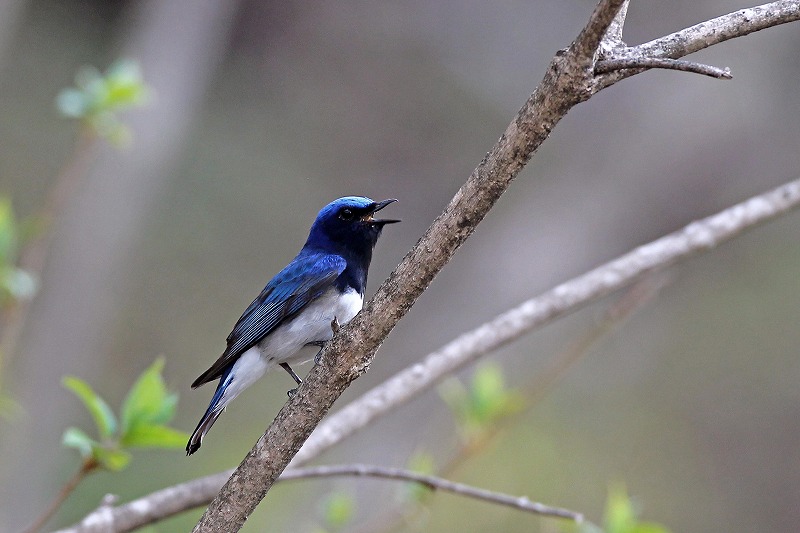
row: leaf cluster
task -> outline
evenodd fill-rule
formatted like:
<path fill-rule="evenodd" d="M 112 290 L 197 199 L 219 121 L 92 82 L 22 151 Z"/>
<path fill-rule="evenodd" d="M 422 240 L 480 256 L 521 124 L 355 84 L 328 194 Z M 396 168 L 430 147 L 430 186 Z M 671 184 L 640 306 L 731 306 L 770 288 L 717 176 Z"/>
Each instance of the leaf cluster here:
<path fill-rule="evenodd" d="M 183 448 L 189 435 L 167 425 L 175 415 L 178 395 L 167 391 L 162 375 L 164 360 L 160 358 L 141 374 L 128 393 L 123 404 L 118 418 L 105 400 L 84 381 L 76 377 L 68 376 L 63 379 L 63 385 L 78 397 L 91 415 L 97 429 L 97 438 L 93 438 L 77 427 L 68 427 L 61 440 L 64 445 L 78 450 L 84 462 L 84 467 L 99 468 L 115 471 L 124 469 L 130 462 L 132 448 Z"/>
<path fill-rule="evenodd" d="M 506 387 L 501 368 L 493 364 L 487 364 L 479 367 L 473 375 L 471 384 L 467 386 L 456 378 L 447 379 L 438 389 L 440 395 L 453 413 L 463 439 L 468 443 L 477 441 L 498 422 L 503 418 L 518 412 L 523 406 L 523 398 L 519 392 Z"/>
<path fill-rule="evenodd" d="M 141 70 L 137 62 L 129 59 L 115 61 L 104 73 L 91 66 L 82 67 L 75 76 L 76 87 L 64 89 L 57 96 L 56 103 L 59 110 L 64 116 L 79 119 L 92 133 L 117 145 L 123 145 L 130 140 L 130 130 L 119 118 L 119 113 L 128 109 L 145 105 L 150 99 L 151 90 L 143 80 Z"/>

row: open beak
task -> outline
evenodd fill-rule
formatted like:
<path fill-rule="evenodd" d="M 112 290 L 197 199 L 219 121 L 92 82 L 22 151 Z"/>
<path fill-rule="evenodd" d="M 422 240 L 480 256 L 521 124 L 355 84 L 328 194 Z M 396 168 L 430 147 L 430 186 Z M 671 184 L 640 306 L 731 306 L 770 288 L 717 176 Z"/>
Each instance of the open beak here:
<path fill-rule="evenodd" d="M 382 226 L 386 224 L 395 223 L 401 222 L 400 220 L 394 219 L 375 219 L 373 214 L 387 206 L 392 203 L 397 202 L 397 199 L 389 199 L 378 202 L 376 202 L 373 207 L 371 212 L 366 216 L 365 221 L 370 223 Z"/>

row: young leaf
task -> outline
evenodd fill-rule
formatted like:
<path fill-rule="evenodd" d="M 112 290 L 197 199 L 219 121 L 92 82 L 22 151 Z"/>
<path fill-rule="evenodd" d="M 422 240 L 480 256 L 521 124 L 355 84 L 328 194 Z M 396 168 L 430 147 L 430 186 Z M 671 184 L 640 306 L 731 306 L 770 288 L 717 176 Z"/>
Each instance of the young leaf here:
<path fill-rule="evenodd" d="M 117 427 L 117 421 L 113 412 L 106 402 L 85 382 L 77 377 L 68 376 L 63 378 L 62 383 L 64 387 L 72 391 L 83 403 L 93 418 L 98 430 L 101 439 L 109 439 L 116 433 Z"/>
<path fill-rule="evenodd" d="M 99 444 L 95 444 L 91 450 L 91 454 L 95 461 L 103 468 L 113 471 L 119 471 L 125 468 L 129 463 L 131 459 L 131 454 L 127 451 L 114 448 L 105 447 Z"/>
<path fill-rule="evenodd" d="M 84 459 L 93 455 L 93 449 L 98 443 L 92 439 L 85 433 L 79 429 L 74 427 L 69 427 L 64 433 L 62 437 L 62 443 L 64 446 L 74 448 L 78 450 L 80 454 Z"/>
<path fill-rule="evenodd" d="M 164 414 L 169 411 L 175 402 L 168 397 L 161 373 L 165 363 L 163 358 L 159 358 L 148 368 L 143 372 L 129 392 L 123 404 L 122 411 L 122 432 L 123 436 L 135 428 L 138 424 L 163 422 Z"/>
<path fill-rule="evenodd" d="M 631 533 L 633 527 L 636 523 L 636 514 L 626 489 L 623 485 L 617 484 L 610 488 L 607 500 L 605 514 L 605 528 L 608 533 Z"/>
<path fill-rule="evenodd" d="M 18 242 L 18 233 L 16 220 L 10 200 L 6 197 L 0 197 L 0 264 L 6 265 L 10 265 L 15 261 Z"/>
<path fill-rule="evenodd" d="M 4 291 L 9 295 L 16 300 L 22 300 L 31 298 L 36 292 L 38 288 L 38 280 L 29 272 L 19 268 L 7 266 L 3 268 L 0 277 L 0 282 Z"/>
<path fill-rule="evenodd" d="M 334 492 L 328 498 L 325 503 L 324 518 L 326 526 L 334 530 L 340 530 L 352 519 L 355 508 L 355 503 L 351 495 L 340 492 Z"/>
<path fill-rule="evenodd" d="M 184 447 L 189 437 L 187 433 L 162 425 L 147 424 L 139 423 L 123 436 L 121 443 L 125 447 L 144 447 L 173 448 L 180 449 Z"/>
<path fill-rule="evenodd" d="M 416 452 L 409 460 L 407 464 L 408 469 L 414 472 L 422 474 L 431 475 L 435 473 L 436 468 L 434 458 L 430 453 L 422 452 Z M 404 489 L 411 500 L 419 502 L 423 501 L 423 499 L 431 494 L 431 489 L 424 485 L 417 483 L 404 484 Z"/>

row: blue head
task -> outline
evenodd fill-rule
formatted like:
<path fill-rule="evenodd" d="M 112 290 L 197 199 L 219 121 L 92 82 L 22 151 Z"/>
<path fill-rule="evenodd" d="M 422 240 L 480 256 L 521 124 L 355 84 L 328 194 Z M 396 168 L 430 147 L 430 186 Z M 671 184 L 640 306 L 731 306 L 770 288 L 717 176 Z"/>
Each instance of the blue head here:
<path fill-rule="evenodd" d="M 325 206 L 318 214 L 311 228 L 305 247 L 339 254 L 346 258 L 366 260 L 366 267 L 368 267 L 372 252 L 385 224 L 400 222 L 399 220 L 381 219 L 374 218 L 374 214 L 397 200 L 392 199 L 376 202 L 367 197 L 349 196 L 337 199 Z"/>

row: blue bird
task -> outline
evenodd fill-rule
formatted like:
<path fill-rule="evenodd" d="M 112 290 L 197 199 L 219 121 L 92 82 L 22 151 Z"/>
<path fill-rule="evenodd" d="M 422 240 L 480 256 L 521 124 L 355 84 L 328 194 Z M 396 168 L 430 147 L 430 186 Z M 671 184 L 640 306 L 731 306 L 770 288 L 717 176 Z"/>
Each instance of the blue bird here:
<path fill-rule="evenodd" d="M 278 365 L 288 372 L 299 387 L 302 382 L 289 365 L 307 361 L 299 352 L 306 346 L 321 346 L 332 337 L 337 323 L 343 324 L 352 319 L 362 306 L 372 252 L 385 224 L 396 223 L 400 220 L 375 219 L 374 214 L 397 200 L 391 199 L 377 202 L 365 197 L 350 196 L 337 199 L 325 206 L 316 217 L 304 246 L 296 257 L 268 283 L 261 293 L 244 312 L 227 338 L 227 347 L 215 363 L 192 383 L 192 389 L 219 378 L 215 394 L 187 444 L 187 456 L 199 450 L 203 438 L 231 400 L 256 381 L 268 370 Z"/>

